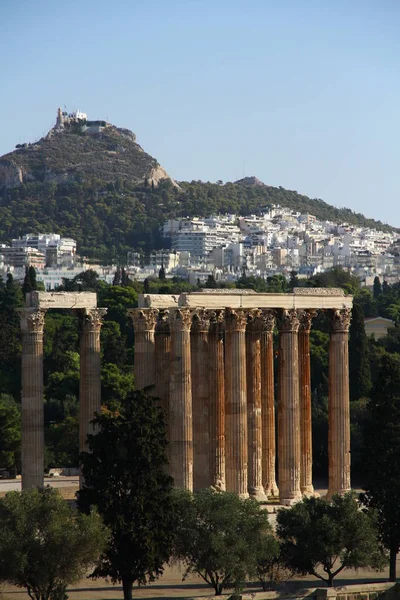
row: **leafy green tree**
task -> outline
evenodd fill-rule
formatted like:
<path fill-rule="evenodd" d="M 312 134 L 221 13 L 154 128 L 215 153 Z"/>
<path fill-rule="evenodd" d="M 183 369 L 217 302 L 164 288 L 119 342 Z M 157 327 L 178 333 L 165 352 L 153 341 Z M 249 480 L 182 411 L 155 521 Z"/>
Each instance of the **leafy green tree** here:
<path fill-rule="evenodd" d="M 20 407 L 11 395 L 1 394 L 0 397 L 0 466 L 7 469 L 12 468 L 16 469 L 19 460 L 21 443 Z"/>
<path fill-rule="evenodd" d="M 297 271 L 294 270 L 290 272 L 290 280 L 289 278 L 288 288 L 291 290 L 296 287 L 299 287 L 299 282 L 298 275 Z"/>
<path fill-rule="evenodd" d="M 86 485 L 78 494 L 78 505 L 82 511 L 88 512 L 92 506 L 96 506 L 105 523 L 111 530 L 110 542 L 102 556 L 100 564 L 93 573 L 93 577 L 110 577 L 113 582 L 122 581 L 125 600 L 132 599 L 132 586 L 135 581 L 142 585 L 154 580 L 163 573 L 164 565 L 170 558 L 175 524 L 172 507 L 172 480 L 166 473 L 166 444 L 163 412 L 154 400 L 141 392 L 133 392 L 126 399 L 120 413 L 116 414 L 107 412 L 100 415 L 94 421 L 99 429 L 98 434 L 88 436 L 89 452 L 81 454 L 82 469 Z"/>
<path fill-rule="evenodd" d="M 310 497 L 296 504 L 290 509 L 280 509 L 277 518 L 277 534 L 281 541 L 283 555 L 289 568 L 302 575 L 310 574 L 333 586 L 334 579 L 344 568 L 353 569 L 368 567 L 381 569 L 385 563 L 385 557 L 378 541 L 378 531 L 372 516 L 361 511 L 354 494 L 350 492 L 343 496 L 334 496 L 331 502 L 323 498 Z M 318 569 L 321 568 L 325 576 Z"/>
<path fill-rule="evenodd" d="M 349 353 L 349 372 L 350 394 L 350 400 L 356 400 L 368 396 L 371 390 L 371 375 L 369 357 L 369 347 L 364 325 L 364 316 L 362 308 L 357 302 L 353 302 L 352 317 L 350 326 Z"/>
<path fill-rule="evenodd" d="M 382 357 L 378 376 L 374 386 L 369 405 L 370 418 L 365 429 L 364 447 L 365 451 L 364 458 L 365 470 L 364 475 L 366 495 L 364 499 L 366 503 L 377 511 L 379 525 L 382 541 L 389 550 L 390 554 L 390 581 L 396 581 L 396 559 L 400 546 L 400 505 L 398 500 L 400 496 L 400 477 L 397 467 L 400 462 L 400 359 L 399 355 L 390 355 L 386 354 Z"/>
<path fill-rule="evenodd" d="M 160 280 L 164 280 L 166 279 L 166 275 L 165 270 L 163 265 L 162 265 L 159 271 L 159 272 L 158 276 Z"/>
<path fill-rule="evenodd" d="M 380 295 L 381 297 L 382 292 L 382 288 L 379 277 L 377 276 L 375 276 L 373 284 L 373 294 L 374 298 L 379 298 Z"/>
<path fill-rule="evenodd" d="M 120 286 L 121 284 L 121 269 L 118 267 L 116 270 L 113 280 L 112 286 L 116 285 Z"/>
<path fill-rule="evenodd" d="M 61 467 L 79 467 L 79 424 L 77 416 L 66 416 L 61 422 L 55 423 L 51 423 L 45 430 L 46 452 L 46 462 L 48 468 Z"/>
<path fill-rule="evenodd" d="M 6 284 L 0 288 L 0 321 L 3 325 L 0 329 L 0 390 L 17 398 L 20 393 L 21 337 L 20 328 L 20 317 L 18 311 L 23 305 L 23 297 L 20 285 L 14 281 L 12 275 L 8 273 Z"/>
<path fill-rule="evenodd" d="M 66 598 L 66 586 L 81 578 L 89 567 L 95 563 L 107 540 L 107 532 L 99 516 L 94 512 L 89 515 L 83 515 L 71 509 L 59 493 L 55 489 L 48 488 L 41 490 L 37 489 L 21 492 L 10 492 L 0 502 L 0 519 L 2 531 L 0 538 L 0 580 L 9 582 L 19 587 L 24 587 L 32 600 L 62 600 Z"/>
<path fill-rule="evenodd" d="M 269 528 L 263 528 L 254 539 L 253 544 L 253 550 L 256 555 L 255 559 L 256 565 L 256 575 L 264 591 L 275 588 L 280 583 L 288 579 L 291 575 L 290 571 L 287 569 L 282 556 L 279 542 L 275 536 L 271 534 Z"/>
<path fill-rule="evenodd" d="M 127 372 L 121 369 L 116 365 L 112 363 L 106 363 L 102 365 L 101 374 L 102 403 L 109 409 L 113 411 L 120 410 L 129 394 L 133 388 L 133 376 L 132 372 Z"/>
<path fill-rule="evenodd" d="M 220 595 L 225 588 L 241 589 L 248 576 L 255 576 L 257 571 L 257 559 L 267 560 L 276 555 L 278 551 L 268 520 L 268 513 L 262 510 L 257 502 L 252 499 L 242 500 L 237 495 L 229 493 L 217 493 L 211 490 L 204 490 L 192 496 L 189 492 L 181 491 L 175 495 L 176 535 L 174 557 L 183 561 L 186 566 L 186 574 L 196 573 L 205 581 L 214 588 L 216 594 Z"/>

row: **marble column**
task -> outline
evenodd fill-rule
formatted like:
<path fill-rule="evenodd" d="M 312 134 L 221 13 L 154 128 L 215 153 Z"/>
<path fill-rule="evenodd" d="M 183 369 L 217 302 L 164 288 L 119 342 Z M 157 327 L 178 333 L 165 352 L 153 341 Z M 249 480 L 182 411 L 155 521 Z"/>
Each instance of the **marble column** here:
<path fill-rule="evenodd" d="M 300 420 L 301 467 L 300 488 L 303 495 L 307 496 L 315 494 L 312 481 L 312 422 L 311 399 L 310 347 L 310 334 L 312 319 L 316 316 L 317 312 L 312 310 L 303 310 L 299 312 L 300 329 L 299 330 L 299 366 Z"/>
<path fill-rule="evenodd" d="M 171 346 L 171 340 L 169 322 L 169 311 L 163 309 L 159 311 L 156 323 L 154 339 L 155 339 L 155 396 L 159 399 L 160 405 L 164 412 L 164 416 L 166 428 L 166 437 L 169 442 L 169 398 L 170 376 Z"/>
<path fill-rule="evenodd" d="M 169 317 L 171 336 L 171 368 L 170 391 L 170 410 L 169 414 L 170 432 L 170 461 L 171 475 L 174 479 L 176 486 L 193 491 L 193 436 L 192 413 L 191 366 L 190 332 L 191 326 L 191 311 L 187 309 L 171 309 Z"/>
<path fill-rule="evenodd" d="M 350 476 L 350 419 L 348 335 L 351 316 L 351 309 L 347 309 L 333 310 L 331 314 L 331 323 L 332 327 L 329 350 L 329 399 L 328 418 L 329 422 L 328 437 L 329 472 L 328 498 L 335 494 L 343 494 L 351 489 Z"/>
<path fill-rule="evenodd" d="M 246 356 L 245 333 L 247 321 L 247 311 L 240 309 L 235 309 L 226 308 L 225 313 L 226 342 L 225 363 L 226 420 L 226 479 L 227 491 L 236 493 L 243 498 L 248 498 L 248 447 L 246 381 Z"/>
<path fill-rule="evenodd" d="M 209 382 L 208 355 L 209 349 L 208 340 L 210 321 L 209 311 L 199 310 L 194 313 L 192 318 L 191 341 L 192 398 L 193 432 L 193 484 L 194 492 L 211 486 L 210 469 L 209 411 Z"/>
<path fill-rule="evenodd" d="M 127 310 L 133 320 L 134 330 L 134 364 L 135 386 L 135 390 L 142 390 L 155 384 L 155 329 L 158 313 L 158 309 L 146 308 L 138 309 Z"/>
<path fill-rule="evenodd" d="M 280 504 L 290 505 L 301 499 L 300 480 L 300 426 L 299 391 L 298 338 L 299 322 L 297 311 L 293 309 L 281 311 L 279 322 L 279 387 L 278 410 L 278 479 Z"/>
<path fill-rule="evenodd" d="M 226 491 L 225 464 L 225 393 L 224 370 L 224 344 L 223 340 L 224 322 L 224 310 L 212 311 L 210 317 L 210 326 L 208 339 L 209 397 L 209 428 L 210 450 L 210 472 L 211 486 L 218 491 Z"/>
<path fill-rule="evenodd" d="M 38 308 L 28 308 L 20 310 L 22 338 L 22 373 L 21 409 L 22 427 L 21 435 L 22 449 L 22 490 L 30 489 L 44 486 L 44 409 L 43 386 L 43 334 L 45 315 L 46 311 Z"/>
<path fill-rule="evenodd" d="M 279 493 L 278 487 L 276 481 L 276 435 L 275 412 L 274 375 L 274 359 L 273 334 L 275 323 L 275 316 L 274 311 L 266 309 L 263 312 L 264 327 L 261 339 L 261 401 L 262 423 L 262 477 L 265 494 L 269 497 L 277 497 Z"/>
<path fill-rule="evenodd" d="M 247 396 L 248 434 L 248 489 L 250 496 L 260 501 L 267 499 L 264 490 L 262 480 L 262 425 L 261 402 L 261 337 L 263 328 L 262 311 L 257 309 L 249 312 L 248 322 L 246 334 L 246 362 Z"/>
<path fill-rule="evenodd" d="M 87 450 L 87 435 L 95 432 L 91 422 L 94 418 L 96 413 L 100 413 L 101 409 L 101 366 L 100 343 L 100 333 L 103 317 L 106 313 L 107 309 L 99 308 L 94 309 L 83 309 L 81 312 L 80 351 L 80 377 L 79 400 L 79 448 L 81 452 Z"/>

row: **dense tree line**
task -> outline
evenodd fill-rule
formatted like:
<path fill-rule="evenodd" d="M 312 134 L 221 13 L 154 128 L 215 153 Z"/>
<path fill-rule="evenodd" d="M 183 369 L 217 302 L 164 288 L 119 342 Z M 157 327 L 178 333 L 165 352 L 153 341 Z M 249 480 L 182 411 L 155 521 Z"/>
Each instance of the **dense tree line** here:
<path fill-rule="evenodd" d="M 294 191 L 268 186 L 248 186 L 231 183 L 223 185 L 200 181 L 182 182 L 176 187 L 167 179 L 156 187 L 146 184 L 138 186 L 119 178 L 112 182 L 105 182 L 95 178 L 71 183 L 26 183 L 16 188 L 0 190 L 0 240 L 5 242 L 31 231 L 52 231 L 76 239 L 78 243 L 78 252 L 82 255 L 106 261 L 119 259 L 123 264 L 126 260 L 127 251 L 133 248 L 149 250 L 166 246 L 169 242 L 160 236 L 160 227 L 167 218 L 190 216 L 206 216 L 214 213 L 227 212 L 243 215 L 257 213 L 273 204 L 277 204 L 300 212 L 315 214 L 317 218 L 382 229 L 391 229 L 380 222 L 373 221 L 348 209 L 338 209 L 318 199 L 311 199 Z"/>

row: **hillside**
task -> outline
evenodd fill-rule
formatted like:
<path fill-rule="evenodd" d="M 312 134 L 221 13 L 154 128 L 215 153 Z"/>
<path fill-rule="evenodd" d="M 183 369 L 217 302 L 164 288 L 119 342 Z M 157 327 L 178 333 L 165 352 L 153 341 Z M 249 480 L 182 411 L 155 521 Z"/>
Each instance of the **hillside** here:
<path fill-rule="evenodd" d="M 156 160 L 142 150 L 132 132 L 95 121 L 94 133 L 83 132 L 81 125 L 52 130 L 36 144 L 26 145 L 0 158 L 0 243 L 8 242 L 13 238 L 32 231 L 51 231 L 75 238 L 78 243 L 78 252 L 83 255 L 103 260 L 118 259 L 125 261 L 127 250 L 133 247 L 148 249 L 165 246 L 167 241 L 160 237 L 159 228 L 165 219 L 175 216 L 202 216 L 218 212 L 246 214 L 256 213 L 274 203 L 299 211 L 313 214 L 318 218 L 387 230 L 393 228 L 346 209 L 338 209 L 318 199 L 311 199 L 297 192 L 265 185 L 255 177 L 247 177 L 235 183 L 217 184 L 195 181 L 174 183 Z"/>
<path fill-rule="evenodd" d="M 0 158 L 0 188 L 12 188 L 28 182 L 45 183 L 68 183 L 99 179 L 105 182 L 113 182 L 120 178 L 139 184 L 146 180 L 157 185 L 160 180 L 169 178 L 169 176 L 156 160 L 144 151 L 136 141 L 136 135 L 127 129 L 118 128 L 102 121 L 89 122 L 89 127 L 80 123 L 72 123 L 62 128 L 52 128 L 47 135 L 34 144 L 19 144 L 16 150 Z"/>

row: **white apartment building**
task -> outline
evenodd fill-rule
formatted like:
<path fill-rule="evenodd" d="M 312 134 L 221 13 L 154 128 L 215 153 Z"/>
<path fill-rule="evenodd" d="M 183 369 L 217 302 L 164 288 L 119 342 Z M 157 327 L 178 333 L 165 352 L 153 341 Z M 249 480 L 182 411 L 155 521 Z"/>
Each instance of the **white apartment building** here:
<path fill-rule="evenodd" d="M 57 266 L 57 264 L 63 264 L 66 266 L 72 266 L 76 256 L 76 241 L 71 238 L 62 238 L 59 234 L 49 233 L 30 233 L 18 238 L 12 240 L 12 247 L 17 248 L 33 248 L 43 253 L 46 258 L 46 265 L 51 266 Z"/>
<path fill-rule="evenodd" d="M 231 243 L 239 243 L 241 235 L 239 227 L 231 222 L 229 218 L 220 217 L 213 217 L 206 220 L 200 219 L 183 219 L 178 222 L 172 220 L 168 221 L 164 224 L 163 231 L 164 236 L 170 238 L 172 249 L 177 252 L 188 252 L 192 257 L 203 258 L 209 256 L 213 249 Z"/>

